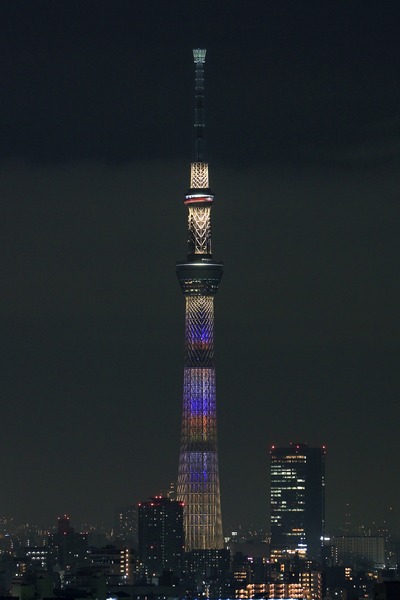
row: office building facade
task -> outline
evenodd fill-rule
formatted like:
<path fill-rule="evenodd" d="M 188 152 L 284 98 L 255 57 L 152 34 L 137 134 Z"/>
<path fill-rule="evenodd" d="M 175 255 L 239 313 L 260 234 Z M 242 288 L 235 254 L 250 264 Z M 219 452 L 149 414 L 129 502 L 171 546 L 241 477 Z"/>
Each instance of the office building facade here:
<path fill-rule="evenodd" d="M 158 495 L 146 502 L 139 503 L 138 510 L 139 560 L 143 564 L 145 572 L 149 577 L 162 575 L 164 571 L 173 571 L 176 575 L 181 572 L 184 547 L 183 514 L 183 504 Z"/>
<path fill-rule="evenodd" d="M 295 555 L 301 557 L 319 561 L 321 556 L 321 546 L 325 528 L 325 447 L 313 448 L 304 443 L 296 444 L 291 444 L 287 447 L 279 447 L 272 446 L 270 454 L 271 500 L 270 510 L 271 520 L 271 559 L 278 559 L 290 558 Z"/>

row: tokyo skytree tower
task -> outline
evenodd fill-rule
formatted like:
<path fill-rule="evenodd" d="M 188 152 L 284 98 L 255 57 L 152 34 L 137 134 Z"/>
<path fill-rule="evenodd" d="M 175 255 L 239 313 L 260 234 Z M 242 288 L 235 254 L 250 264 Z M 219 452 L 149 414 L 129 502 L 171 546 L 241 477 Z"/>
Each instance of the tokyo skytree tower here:
<path fill-rule="evenodd" d="M 185 347 L 182 430 L 177 493 L 178 500 L 185 504 L 184 514 L 185 542 L 186 551 L 221 549 L 223 544 L 218 465 L 216 418 L 216 388 L 214 358 L 214 297 L 217 292 L 223 272 L 223 264 L 213 260 L 211 245 L 211 212 L 214 196 L 209 186 L 208 164 L 205 157 L 204 136 L 205 127 L 204 112 L 204 67 L 206 49 L 194 49 L 193 53 L 195 68 L 195 117 L 194 121 L 195 141 L 194 160 L 191 164 L 190 184 L 184 202 L 188 209 L 188 252 L 186 261 L 177 263 L 177 274 L 186 302 L 185 325 Z"/>

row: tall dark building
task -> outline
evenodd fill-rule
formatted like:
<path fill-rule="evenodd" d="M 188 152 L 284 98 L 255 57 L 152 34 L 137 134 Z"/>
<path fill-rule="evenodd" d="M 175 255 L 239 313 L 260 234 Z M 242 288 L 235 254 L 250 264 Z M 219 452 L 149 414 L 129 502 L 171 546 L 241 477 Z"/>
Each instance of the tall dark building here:
<path fill-rule="evenodd" d="M 137 522 L 138 516 L 137 505 L 131 505 L 123 506 L 115 510 L 114 517 L 114 531 L 115 539 L 118 541 L 128 545 L 128 546 L 137 548 Z"/>
<path fill-rule="evenodd" d="M 183 515 L 183 503 L 159 496 L 139 504 L 138 509 L 139 559 L 144 564 L 147 575 L 162 575 L 164 571 L 172 571 L 177 574 L 181 571 L 184 548 Z"/>
<path fill-rule="evenodd" d="M 57 532 L 53 534 L 49 535 L 48 543 L 49 553 L 49 562 L 53 564 L 57 563 L 62 569 L 70 569 L 84 565 L 87 557 L 87 535 L 75 532 L 74 528 L 70 524 L 70 520 L 68 516 L 64 515 L 58 519 L 57 528 Z"/>
<path fill-rule="evenodd" d="M 291 443 L 289 447 L 279 448 L 272 446 L 270 454 L 271 496 L 271 558 L 284 558 L 296 555 L 315 560 L 320 560 L 321 550 L 321 539 L 324 535 L 325 525 L 325 447 L 319 448 L 312 448 L 303 443 L 295 445 Z"/>

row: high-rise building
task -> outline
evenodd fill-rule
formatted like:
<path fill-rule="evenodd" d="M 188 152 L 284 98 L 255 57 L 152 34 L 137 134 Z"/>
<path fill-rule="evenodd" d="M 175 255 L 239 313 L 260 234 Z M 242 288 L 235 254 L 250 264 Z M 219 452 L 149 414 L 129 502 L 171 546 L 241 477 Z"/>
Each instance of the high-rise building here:
<path fill-rule="evenodd" d="M 217 446 L 216 417 L 216 391 L 214 357 L 214 297 L 217 292 L 223 272 L 223 265 L 213 259 L 211 244 L 211 212 L 214 196 L 209 186 L 209 173 L 205 155 L 204 134 L 205 130 L 204 109 L 204 69 L 206 50 L 197 48 L 193 52 L 195 67 L 195 147 L 194 160 L 191 164 L 190 187 L 183 202 L 188 208 L 188 252 L 186 260 L 177 263 L 177 274 L 186 302 L 182 433 L 177 492 L 177 499 L 185 504 L 184 521 L 186 551 L 223 549 Z"/>
<path fill-rule="evenodd" d="M 164 571 L 172 571 L 177 574 L 181 571 L 184 548 L 183 515 L 183 504 L 177 501 L 173 501 L 165 497 L 157 496 L 146 502 L 139 503 L 138 512 L 139 558 L 143 564 L 146 572 L 149 576 L 157 576 L 162 575 Z"/>
<path fill-rule="evenodd" d="M 114 538 L 118 541 L 128 545 L 130 547 L 137 547 L 137 515 L 138 517 L 137 505 L 130 505 L 120 507 L 115 510 L 114 517 Z"/>
<path fill-rule="evenodd" d="M 63 569 L 70 569 L 82 566 L 86 563 L 87 547 L 87 535 L 83 533 L 77 533 L 70 524 L 70 518 L 65 515 L 58 519 L 57 528 L 57 532 L 49 535 L 48 540 L 49 555 L 48 556 L 48 562 L 52 565 L 56 563 Z"/>
<path fill-rule="evenodd" d="M 336 547 L 336 553 L 339 564 L 345 564 L 372 565 L 376 568 L 383 568 L 385 565 L 385 538 L 382 536 L 375 536 L 365 535 L 363 536 L 334 536 L 331 541 L 333 546 Z"/>
<path fill-rule="evenodd" d="M 325 447 L 319 448 L 312 448 L 305 444 L 292 444 L 288 447 L 280 448 L 272 446 L 270 454 L 271 496 L 271 558 L 287 558 L 296 554 L 301 557 L 305 557 L 315 560 L 320 560 L 322 540 L 324 535 L 325 517 Z"/>
<path fill-rule="evenodd" d="M 108 545 L 98 548 L 89 548 L 88 553 L 88 564 L 94 569 L 96 573 L 101 574 L 105 576 L 107 585 L 114 585 L 133 584 L 135 579 L 135 573 L 137 566 L 137 559 L 133 549 L 126 547 L 117 547 L 113 545 Z"/>

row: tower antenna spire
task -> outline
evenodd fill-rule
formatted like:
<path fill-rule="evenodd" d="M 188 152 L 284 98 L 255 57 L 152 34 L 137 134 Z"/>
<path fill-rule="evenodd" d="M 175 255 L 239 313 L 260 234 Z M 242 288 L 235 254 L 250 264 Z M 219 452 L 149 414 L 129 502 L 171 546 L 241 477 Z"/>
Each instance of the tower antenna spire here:
<path fill-rule="evenodd" d="M 195 162 L 205 162 L 205 125 L 204 102 L 204 68 L 206 53 L 206 49 L 193 49 L 193 55 L 195 66 L 195 115 L 194 123 L 195 133 Z"/>
<path fill-rule="evenodd" d="M 209 192 L 208 197 L 208 201 L 212 202 L 213 198 L 209 189 L 209 182 L 208 165 L 206 161 L 205 142 L 205 122 L 204 99 L 204 69 L 206 53 L 206 49 L 194 49 L 193 54 L 195 69 L 195 101 L 194 124 L 194 160 L 191 164 L 190 189 L 189 192 L 198 193 L 200 190 Z"/>

